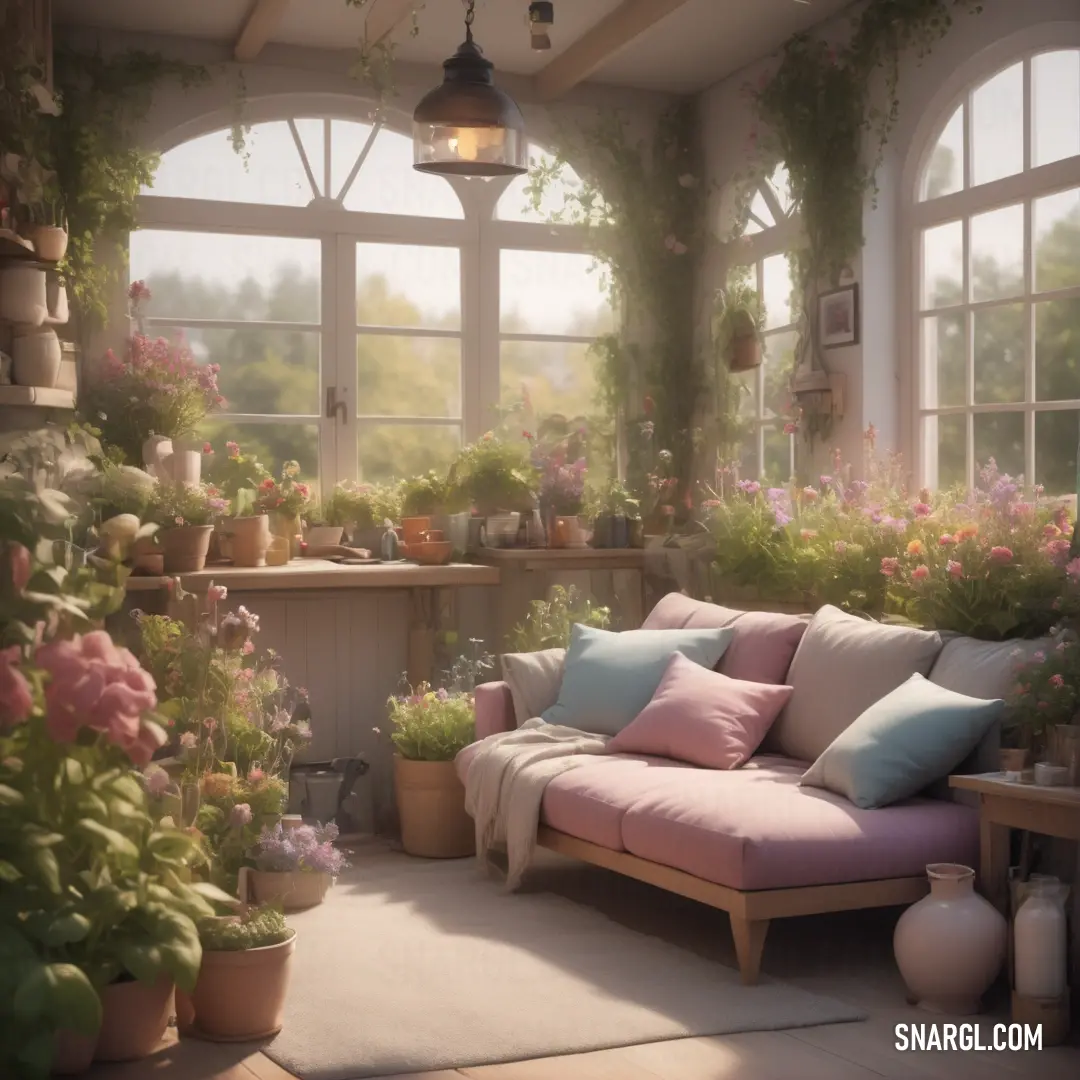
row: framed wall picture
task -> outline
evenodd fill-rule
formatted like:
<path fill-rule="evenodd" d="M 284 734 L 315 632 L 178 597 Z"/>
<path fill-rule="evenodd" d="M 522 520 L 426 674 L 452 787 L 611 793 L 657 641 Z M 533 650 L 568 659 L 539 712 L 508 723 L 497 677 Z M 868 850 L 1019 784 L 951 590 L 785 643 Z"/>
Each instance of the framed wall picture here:
<path fill-rule="evenodd" d="M 823 348 L 832 348 L 859 344 L 859 323 L 858 284 L 854 283 L 823 294 L 818 298 L 818 331 L 819 345 Z"/>

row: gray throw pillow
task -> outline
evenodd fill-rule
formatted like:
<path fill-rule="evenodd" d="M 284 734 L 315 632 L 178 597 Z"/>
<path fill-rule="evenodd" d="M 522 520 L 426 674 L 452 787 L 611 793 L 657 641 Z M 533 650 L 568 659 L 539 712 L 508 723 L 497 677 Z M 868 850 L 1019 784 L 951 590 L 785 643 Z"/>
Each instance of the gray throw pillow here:
<path fill-rule="evenodd" d="M 557 702 L 562 682 L 566 649 L 554 648 L 529 653 L 505 654 L 500 658 L 504 681 L 508 684 L 514 706 L 516 726 L 520 726 L 528 720 L 539 717 Z"/>
<path fill-rule="evenodd" d="M 792 697 L 769 733 L 764 748 L 804 761 L 814 762 L 842 731 L 868 708 L 917 673 L 926 677 L 943 645 L 939 633 L 902 626 L 888 625 L 850 615 L 830 605 L 816 612 L 795 653 L 786 682 L 793 687 Z"/>

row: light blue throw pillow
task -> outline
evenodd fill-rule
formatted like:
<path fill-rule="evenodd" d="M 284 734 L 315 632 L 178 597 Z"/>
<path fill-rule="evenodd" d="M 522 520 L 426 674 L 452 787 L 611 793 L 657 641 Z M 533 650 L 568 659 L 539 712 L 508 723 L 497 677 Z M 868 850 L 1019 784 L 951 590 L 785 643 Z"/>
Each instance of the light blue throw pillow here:
<path fill-rule="evenodd" d="M 734 629 L 642 629 L 617 633 L 576 624 L 572 628 L 558 701 L 540 716 L 545 722 L 573 727 L 596 734 L 615 735 L 636 718 L 652 698 L 676 652 L 709 669 L 714 667 L 734 637 Z"/>
<path fill-rule="evenodd" d="M 912 796 L 959 765 L 999 719 L 1005 705 L 1002 699 L 976 699 L 941 687 L 918 673 L 869 707 L 828 746 L 801 779 L 801 784 L 825 789 L 843 796 L 861 809 L 878 808 Z"/>

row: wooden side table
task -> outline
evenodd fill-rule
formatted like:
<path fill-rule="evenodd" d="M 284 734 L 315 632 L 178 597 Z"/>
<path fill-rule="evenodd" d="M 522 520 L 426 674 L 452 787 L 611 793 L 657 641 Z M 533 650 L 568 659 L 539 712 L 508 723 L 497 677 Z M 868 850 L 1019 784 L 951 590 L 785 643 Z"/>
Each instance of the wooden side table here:
<path fill-rule="evenodd" d="M 978 869 L 978 881 L 983 894 L 1004 914 L 1008 915 L 1009 830 L 1015 828 L 1072 841 L 1080 845 L 1080 787 L 1049 787 L 1005 781 L 1002 773 L 972 775 L 954 775 L 949 778 L 950 787 L 977 793 L 980 825 L 980 865 Z M 1072 917 L 1073 935 L 1070 982 L 1074 990 L 1074 1002 L 1080 996 L 1080 930 L 1080 857 L 1078 857 L 1072 892 Z"/>

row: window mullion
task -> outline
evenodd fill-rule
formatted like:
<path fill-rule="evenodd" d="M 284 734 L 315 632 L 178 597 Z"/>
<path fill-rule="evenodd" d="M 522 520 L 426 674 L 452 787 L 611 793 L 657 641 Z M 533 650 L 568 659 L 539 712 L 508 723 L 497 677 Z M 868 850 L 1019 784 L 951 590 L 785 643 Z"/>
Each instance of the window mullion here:
<path fill-rule="evenodd" d="M 313 198 L 319 198 L 321 193 L 294 120 L 291 118 L 286 122 L 301 160 L 302 165 L 312 190 Z"/>
<path fill-rule="evenodd" d="M 358 473 L 358 428 L 357 415 L 360 409 L 357 379 L 356 282 L 357 247 L 355 238 L 348 235 L 337 235 L 333 244 L 333 293 L 335 300 L 333 327 L 333 384 L 337 386 L 338 400 L 345 404 L 345 417 L 328 420 L 334 434 L 333 456 L 337 481 L 357 479 Z"/>

